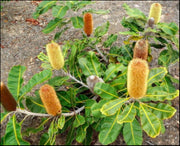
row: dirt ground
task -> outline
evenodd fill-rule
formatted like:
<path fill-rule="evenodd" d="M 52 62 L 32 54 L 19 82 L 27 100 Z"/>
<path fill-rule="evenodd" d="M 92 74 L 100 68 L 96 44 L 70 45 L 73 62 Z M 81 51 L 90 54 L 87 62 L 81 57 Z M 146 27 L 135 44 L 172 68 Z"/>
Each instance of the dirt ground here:
<path fill-rule="evenodd" d="M 15 65 L 23 65 L 27 67 L 27 69 L 24 75 L 24 79 L 25 83 L 36 73 L 42 70 L 40 69 L 41 61 L 36 57 L 41 51 L 45 52 L 45 45 L 50 42 L 53 38 L 54 34 L 58 31 L 57 29 L 49 34 L 42 33 L 42 30 L 52 18 L 51 10 L 39 17 L 38 21 L 40 25 L 34 25 L 26 20 L 32 18 L 32 15 L 36 8 L 35 4 L 29 1 L 10 1 L 8 2 L 2 2 L 3 8 L 1 12 L 1 80 L 7 85 L 7 79 L 9 70 Z M 88 8 L 109 10 L 111 12 L 106 15 L 101 15 L 93 14 L 94 27 L 96 27 L 108 20 L 110 23 L 110 28 L 108 34 L 121 32 L 119 31 L 125 31 L 125 30 L 120 23 L 121 19 L 126 15 L 122 5 L 125 2 L 131 7 L 140 9 L 148 16 L 150 5 L 156 1 L 97 1 L 96 3 L 88 6 L 77 13 L 68 13 L 67 16 L 75 16 L 81 14 L 81 11 Z M 162 135 L 160 135 L 154 139 L 150 138 L 143 132 L 144 141 L 143 139 L 143 145 L 179 145 L 179 97 L 172 101 L 174 107 L 177 109 L 176 114 L 170 119 L 164 121 L 166 132 Z M 179 1 L 158 1 L 162 6 L 162 11 L 161 22 L 174 22 L 179 26 Z M 60 42 L 67 40 L 81 37 L 81 31 L 83 30 L 70 28 L 63 36 L 59 41 Z M 170 68 L 170 73 L 174 76 L 179 77 L 179 62 Z M 153 61 L 149 66 L 157 66 L 157 57 L 160 52 L 154 49 L 152 53 L 153 57 Z M 125 144 L 121 135 L 120 135 L 113 145 L 121 145 Z M 27 138 L 25 138 L 33 144 L 37 144 L 39 140 L 36 136 Z M 57 139 L 57 144 L 63 144 L 65 135 L 60 135 Z M 124 36 L 118 36 L 118 44 L 120 45 L 126 37 Z M 97 140 L 94 145 L 100 144 Z M 179 84 L 175 87 L 179 88 Z"/>

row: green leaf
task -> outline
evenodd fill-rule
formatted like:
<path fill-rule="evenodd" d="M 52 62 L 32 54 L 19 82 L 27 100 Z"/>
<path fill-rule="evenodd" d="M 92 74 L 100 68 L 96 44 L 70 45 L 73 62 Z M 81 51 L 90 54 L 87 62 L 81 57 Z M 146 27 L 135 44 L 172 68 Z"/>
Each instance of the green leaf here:
<path fill-rule="evenodd" d="M 122 65 L 124 64 L 110 64 L 108 67 L 108 68 L 105 72 L 103 80 L 106 82 L 111 80 L 116 77 L 119 71 L 124 71 L 126 68 Z"/>
<path fill-rule="evenodd" d="M 152 68 L 149 73 L 148 80 L 148 86 L 150 86 L 155 82 L 161 81 L 165 76 L 167 73 L 167 69 L 164 67 L 160 67 L 156 68 Z"/>
<path fill-rule="evenodd" d="M 167 50 L 163 50 L 160 54 L 158 59 L 158 63 L 159 65 L 163 65 L 163 66 L 167 67 L 171 64 L 173 64 L 179 61 L 179 52 L 176 50 L 174 50 L 171 44 L 168 44 L 167 47 L 168 49 Z"/>
<path fill-rule="evenodd" d="M 143 103 L 142 102 L 143 106 L 145 106 L 150 109 L 152 113 L 158 117 L 158 118 L 162 120 L 171 118 L 175 113 L 176 111 L 176 109 L 171 106 L 167 104 L 161 103 L 153 104 L 155 103 L 151 103 L 147 104 Z"/>
<path fill-rule="evenodd" d="M 100 77 L 103 72 L 101 68 L 101 65 L 99 60 L 96 56 L 94 52 L 91 51 L 87 53 L 86 57 L 82 57 L 78 58 L 78 60 L 80 67 L 81 68 L 84 75 L 86 76 L 95 75 Z"/>
<path fill-rule="evenodd" d="M 47 25 L 42 31 L 43 33 L 47 34 L 53 31 L 59 24 L 60 22 L 61 24 L 62 20 L 58 18 L 54 18 L 56 19 L 51 20 Z"/>
<path fill-rule="evenodd" d="M 112 35 L 108 36 L 107 40 L 103 43 L 103 46 L 107 48 L 111 46 L 117 39 L 118 35 L 116 34 L 110 34 Z"/>
<path fill-rule="evenodd" d="M 94 36 L 97 37 L 101 37 L 107 33 L 109 28 L 110 23 L 109 22 L 108 20 L 107 23 L 102 24 L 104 25 L 99 26 L 95 29 Z"/>
<path fill-rule="evenodd" d="M 79 10 L 81 8 L 85 7 L 85 6 L 90 4 L 93 2 L 89 1 L 76 1 L 72 3 L 71 1 L 71 9 L 75 11 Z"/>
<path fill-rule="evenodd" d="M 126 88 L 127 77 L 126 79 L 124 76 L 119 76 L 121 77 L 117 77 L 119 78 L 114 80 L 110 83 L 110 85 L 118 90 L 120 90 Z"/>
<path fill-rule="evenodd" d="M 52 8 L 52 13 L 53 17 L 60 18 L 60 19 L 64 17 L 65 16 L 67 11 L 69 10 L 68 6 L 61 6 L 57 5 Z"/>
<path fill-rule="evenodd" d="M 54 37 L 54 40 L 58 40 L 63 33 L 69 28 L 67 27 L 65 28 L 59 32 L 56 33 Z"/>
<path fill-rule="evenodd" d="M 75 130 L 73 126 L 72 125 L 68 133 L 66 140 L 66 145 L 71 145 L 72 143 L 75 138 Z"/>
<path fill-rule="evenodd" d="M 159 23 L 158 22 L 157 27 L 167 34 L 173 36 L 171 35 L 176 35 L 176 34 L 178 31 L 178 25 L 177 27 L 176 23 L 172 22 L 171 23 L 167 24 L 169 23 Z"/>
<path fill-rule="evenodd" d="M 120 111 L 119 109 L 119 112 L 115 115 L 110 117 L 106 117 L 101 127 L 101 130 L 98 137 L 101 144 L 106 145 L 110 144 L 115 141 L 117 137 L 120 133 L 121 127 L 122 129 L 122 124 L 120 125 L 121 124 L 117 124 L 117 121 L 118 115 Z"/>
<path fill-rule="evenodd" d="M 140 104 L 140 114 L 141 124 L 143 129 L 147 134 L 148 135 L 153 138 L 154 138 L 160 134 L 161 126 L 160 120 L 152 113 L 142 104 Z"/>
<path fill-rule="evenodd" d="M 84 124 L 85 122 L 85 118 L 84 117 L 80 115 L 76 115 L 75 118 L 74 122 L 73 123 L 73 127 L 75 128 L 79 127 L 79 126 Z"/>
<path fill-rule="evenodd" d="M 88 127 L 88 124 L 86 123 L 83 125 L 79 126 L 76 130 L 76 141 L 80 143 L 82 143 L 86 137 L 86 132 L 88 131 L 86 131 Z"/>
<path fill-rule="evenodd" d="M 21 132 L 21 125 L 17 123 L 15 113 L 11 118 L 7 124 L 6 128 L 6 132 L 4 138 L 4 145 L 30 145 L 29 142 L 28 142 L 24 140 L 23 140 Z"/>
<path fill-rule="evenodd" d="M 86 136 L 83 142 L 83 145 L 91 145 L 92 138 L 93 134 L 93 130 L 91 126 L 90 125 L 87 129 Z"/>
<path fill-rule="evenodd" d="M 143 136 L 141 126 L 137 120 L 135 118 L 132 122 L 126 123 L 125 124 L 123 130 L 123 136 L 125 141 L 127 145 L 142 145 L 143 140 Z"/>
<path fill-rule="evenodd" d="M 46 12 L 56 4 L 56 1 L 42 1 L 38 6 L 36 9 L 36 10 L 33 14 L 33 18 L 36 19 L 40 16 L 38 15 L 40 15 Z"/>
<path fill-rule="evenodd" d="M 49 59 L 47 55 L 46 55 L 42 52 L 40 52 L 38 56 L 37 56 L 39 60 L 43 61 L 41 62 L 49 63 Z"/>
<path fill-rule="evenodd" d="M 9 114 L 9 112 L 7 111 L 2 112 L 1 110 L 1 116 L 0 117 L 1 121 L 1 125 L 5 119 L 6 119 Z"/>
<path fill-rule="evenodd" d="M 20 96 L 19 101 L 21 97 L 22 97 L 30 91 L 31 91 L 32 88 L 38 84 L 40 84 L 49 79 L 49 77 L 50 79 L 52 75 L 52 71 L 50 70 L 43 70 L 43 71 L 36 74 L 30 79 L 26 85 L 21 88 L 20 92 Z"/>
<path fill-rule="evenodd" d="M 139 34 L 131 31 L 127 31 L 123 32 L 119 32 L 119 34 L 124 35 L 137 36 L 139 36 Z"/>
<path fill-rule="evenodd" d="M 48 133 L 43 133 L 40 139 L 40 145 L 50 145 L 49 137 Z"/>
<path fill-rule="evenodd" d="M 180 84 L 179 83 L 179 79 L 176 78 L 169 74 L 165 75 L 174 83 Z"/>
<path fill-rule="evenodd" d="M 70 78 L 67 76 L 63 77 L 61 76 L 57 76 L 53 78 L 52 77 L 49 81 L 48 79 L 48 84 L 54 87 L 59 87 L 64 84 L 64 82 L 68 80 Z"/>
<path fill-rule="evenodd" d="M 62 115 L 61 116 L 58 120 L 58 128 L 62 129 L 64 127 L 65 121 L 65 117 L 66 116 Z"/>
<path fill-rule="evenodd" d="M 108 10 L 95 10 L 91 8 L 92 9 L 85 10 L 81 13 L 83 14 L 88 13 L 101 14 L 106 14 L 111 12 Z"/>
<path fill-rule="evenodd" d="M 108 99 L 119 98 L 119 97 L 115 88 L 110 86 L 110 85 L 105 83 L 100 82 L 96 83 L 96 84 L 94 88 L 94 92 L 100 96 L 100 97 L 104 99 Z"/>
<path fill-rule="evenodd" d="M 102 117 L 104 117 L 104 115 L 102 115 L 101 111 L 100 113 L 100 110 L 105 103 L 109 102 L 109 100 L 102 100 L 98 103 L 94 103 L 91 107 L 91 112 L 93 116 L 97 118 Z"/>
<path fill-rule="evenodd" d="M 131 17 L 139 18 L 147 20 L 145 19 L 147 19 L 145 14 L 141 11 L 139 9 L 133 8 L 133 9 L 129 7 L 125 2 L 123 5 L 123 7 L 126 11 L 127 14 Z"/>
<path fill-rule="evenodd" d="M 54 145 L 55 143 L 56 138 L 56 134 L 58 131 L 58 127 L 57 123 L 53 120 L 50 125 L 49 129 L 48 130 L 49 139 L 50 145 Z"/>
<path fill-rule="evenodd" d="M 163 121 L 164 120 L 160 120 L 161 126 L 161 134 L 164 134 L 166 129 L 165 128 Z"/>
<path fill-rule="evenodd" d="M 91 99 L 88 99 L 85 104 L 85 117 L 86 121 L 88 124 L 92 124 L 94 121 L 94 117 L 91 116 L 91 107 L 95 102 L 96 104 L 96 101 Z"/>
<path fill-rule="evenodd" d="M 165 86 L 158 86 L 154 87 L 149 87 L 145 96 L 146 97 L 141 98 L 140 100 L 144 102 L 149 101 L 161 101 L 168 100 L 172 100 L 178 96 L 179 94 L 179 90 L 169 92 Z"/>
<path fill-rule="evenodd" d="M 83 28 L 84 22 L 83 23 L 83 18 L 78 16 L 76 17 L 71 17 L 72 25 L 73 23 L 74 28 Z"/>
<path fill-rule="evenodd" d="M 26 69 L 26 67 L 25 66 L 21 66 L 20 65 L 12 67 L 8 75 L 8 81 L 7 85 L 11 93 L 17 102 L 19 96 L 20 90 L 22 86 L 23 82 L 23 78 L 22 77 Z"/>
<path fill-rule="evenodd" d="M 136 110 L 134 106 L 134 103 L 132 103 L 128 105 L 124 108 L 123 112 L 121 112 L 118 116 L 118 118 L 117 123 L 122 124 L 123 123 L 132 122 L 134 119 L 136 114 Z"/>
<path fill-rule="evenodd" d="M 121 107 L 129 98 L 118 98 L 120 99 L 112 100 L 103 105 L 101 109 L 100 110 L 102 113 L 103 114 L 107 116 L 114 115 Z"/>

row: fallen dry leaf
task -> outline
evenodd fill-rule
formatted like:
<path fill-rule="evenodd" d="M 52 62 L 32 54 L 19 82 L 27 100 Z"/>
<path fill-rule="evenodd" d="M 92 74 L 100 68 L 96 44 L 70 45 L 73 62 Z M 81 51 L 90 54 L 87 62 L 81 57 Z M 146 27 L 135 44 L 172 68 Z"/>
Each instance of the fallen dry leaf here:
<path fill-rule="evenodd" d="M 37 5 L 35 6 L 39 5 L 39 3 L 43 0 L 37 1 L 38 0 L 34 0 L 31 2 L 33 5 Z"/>
<path fill-rule="evenodd" d="M 39 21 L 36 20 L 32 18 L 28 18 L 27 20 L 26 18 L 26 22 L 28 22 L 32 24 L 33 25 L 39 25 Z"/>

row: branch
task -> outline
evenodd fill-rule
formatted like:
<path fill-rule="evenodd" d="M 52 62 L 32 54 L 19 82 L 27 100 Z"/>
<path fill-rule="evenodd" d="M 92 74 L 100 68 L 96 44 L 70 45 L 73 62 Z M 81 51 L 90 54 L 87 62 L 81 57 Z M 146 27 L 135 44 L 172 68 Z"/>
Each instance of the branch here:
<path fill-rule="evenodd" d="M 108 60 L 107 59 L 102 53 L 97 46 L 95 48 L 101 56 L 106 63 L 108 63 Z"/>

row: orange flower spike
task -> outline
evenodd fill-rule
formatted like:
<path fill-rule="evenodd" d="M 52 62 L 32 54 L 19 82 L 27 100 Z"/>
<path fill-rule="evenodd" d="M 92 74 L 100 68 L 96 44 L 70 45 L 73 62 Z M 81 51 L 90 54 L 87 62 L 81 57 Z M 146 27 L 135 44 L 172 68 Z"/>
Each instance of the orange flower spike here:
<path fill-rule="evenodd" d="M 16 106 L 17 104 L 15 100 L 9 90 L 3 82 L 1 82 L 1 96 L 0 101 L 5 109 L 8 111 L 15 111 L 16 110 Z"/>
<path fill-rule="evenodd" d="M 61 113 L 61 105 L 59 100 L 53 87 L 47 84 L 46 84 L 42 86 L 39 91 L 41 99 L 43 103 L 48 114 L 55 116 L 56 116 L 56 115 Z"/>
<path fill-rule="evenodd" d="M 56 43 L 52 41 L 52 42 L 46 45 L 47 54 L 52 67 L 54 67 L 52 68 L 58 70 L 61 69 L 64 65 L 64 59 L 60 46 Z"/>
<path fill-rule="evenodd" d="M 153 3 L 151 6 L 149 14 L 149 18 L 153 17 L 154 19 L 154 23 L 157 24 L 160 20 L 162 8 L 161 4 L 157 3 Z"/>
<path fill-rule="evenodd" d="M 84 16 L 84 20 L 83 18 L 84 22 L 84 32 L 88 35 L 86 36 L 90 36 L 92 34 L 93 30 L 93 21 L 92 14 L 88 13 L 85 13 Z"/>
<path fill-rule="evenodd" d="M 127 86 L 128 92 L 131 98 L 135 98 L 136 99 L 144 97 L 146 93 L 147 89 L 147 83 L 149 71 L 149 69 L 147 61 L 137 58 L 138 59 L 135 59 L 131 60 L 128 66 L 127 81 Z"/>
<path fill-rule="evenodd" d="M 138 40 L 135 45 L 133 52 L 135 52 L 133 54 L 133 58 L 140 58 L 144 60 L 147 60 L 148 54 L 148 41 L 143 39 L 139 40 Z"/>

